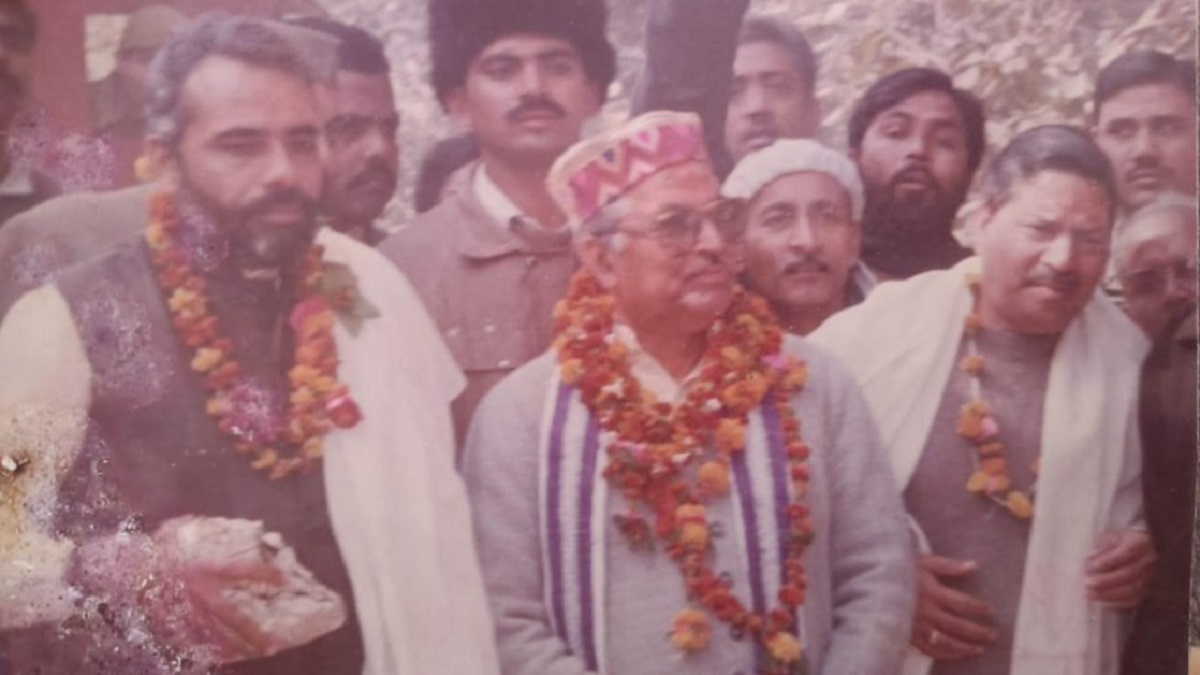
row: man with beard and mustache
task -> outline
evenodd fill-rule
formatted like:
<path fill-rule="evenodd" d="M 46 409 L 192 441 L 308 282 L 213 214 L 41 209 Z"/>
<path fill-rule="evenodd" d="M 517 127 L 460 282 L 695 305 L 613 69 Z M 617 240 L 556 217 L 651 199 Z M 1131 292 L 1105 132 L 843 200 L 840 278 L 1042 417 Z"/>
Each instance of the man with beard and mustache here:
<path fill-rule="evenodd" d="M 948 268 L 970 254 L 952 234 L 956 215 L 985 150 L 984 113 L 980 101 L 970 94 L 954 87 L 947 74 L 928 68 L 909 68 L 892 73 L 875 82 L 855 105 L 848 124 L 849 153 L 858 165 L 865 189 L 862 255 L 864 262 L 882 278 L 906 278 L 926 271 Z"/>
<path fill-rule="evenodd" d="M 380 233 L 372 226 L 395 191 L 399 153 L 394 134 L 398 120 L 388 74 L 389 66 L 379 42 L 363 30 L 321 18 L 307 17 L 287 21 L 280 29 L 319 69 L 318 102 L 325 120 L 326 150 L 324 157 L 325 170 L 320 208 L 325 224 L 368 244 L 376 242 Z M 73 193 L 50 201 L 15 217 L 0 233 L 0 317 L 25 292 L 51 279 L 53 275 L 74 263 L 99 254 L 140 227 L 154 185 L 143 185 L 105 193 Z"/>
<path fill-rule="evenodd" d="M 1119 212 L 1124 218 L 1162 192 L 1170 191 L 1195 196 L 1197 187 L 1196 65 L 1194 61 L 1178 59 L 1156 51 L 1137 51 L 1120 56 L 1099 72 L 1093 102 L 1093 136 L 1113 166 L 1117 183 Z"/>
<path fill-rule="evenodd" d="M 506 374 L 544 351 L 549 344 L 555 303 L 563 296 L 575 264 L 564 214 L 545 189 L 545 176 L 558 155 L 579 139 L 585 122 L 598 111 L 615 73 L 615 54 L 605 35 L 607 10 L 603 0 L 431 0 L 429 7 L 433 86 L 444 109 L 478 144 L 480 158 L 463 168 L 464 188 L 379 245 L 415 286 L 469 382 L 454 408 L 455 425 L 461 442 L 472 412 L 482 395 Z"/>
<path fill-rule="evenodd" d="M 318 228 L 315 216 L 323 169 L 320 154 L 321 123 L 309 65 L 271 23 L 209 14 L 196 20 L 164 46 L 151 69 L 147 115 L 148 150 L 162 169 L 140 234 L 66 271 L 16 302 L 0 327 L 0 534 L 0 670 L 24 673 L 305 673 L 371 675 L 498 672 L 464 489 L 454 470 L 449 402 L 463 386 L 461 375 L 410 287 L 379 252 L 329 228 Z"/>
<path fill-rule="evenodd" d="M 60 190 L 53 179 L 23 163 L 12 154 L 10 139 L 11 130 L 25 100 L 29 85 L 36 34 L 36 23 L 32 12 L 22 0 L 0 0 L 0 229 L 12 217 L 57 194 Z"/>
<path fill-rule="evenodd" d="M 513 675 L 785 673 L 880 674 L 897 672 L 907 638 L 913 595 L 913 555 L 897 490 L 864 404 L 842 369 L 827 355 L 783 331 L 763 301 L 736 288 L 742 220 L 740 200 L 721 198 L 695 114 L 659 111 L 645 114 L 568 150 L 553 167 L 547 184 L 570 218 L 582 267 L 558 310 L 554 346 L 503 380 L 480 405 L 466 443 L 464 465 L 504 671 Z"/>
<path fill-rule="evenodd" d="M 1155 552 L 1142 522 L 1137 382 L 1148 341 L 1107 297 L 1095 292 L 1107 263 L 1117 191 L 1109 162 L 1084 131 L 1064 126 L 1042 126 L 1020 133 L 993 159 L 983 191 L 986 202 L 976 238 L 977 257 L 903 282 L 880 284 L 864 303 L 832 317 L 808 338 L 841 358 L 865 396 L 901 484 L 915 542 L 921 551 L 908 673 L 994 675 L 1116 672 L 1123 636 L 1120 625 L 1145 591 Z"/>
<path fill-rule="evenodd" d="M 288 22 L 294 25 L 317 31 L 336 40 L 337 68 L 326 91 L 322 92 L 325 119 L 324 128 L 327 145 L 325 177 L 321 199 L 321 210 L 331 228 L 370 244 L 377 243 L 382 234 L 373 226 L 396 191 L 400 155 L 396 137 L 399 121 L 390 79 L 390 67 L 381 42 L 365 30 L 319 17 L 305 17 Z"/>
<path fill-rule="evenodd" d="M 767 298 L 787 331 L 802 335 L 808 334 L 834 313 L 862 301 L 875 284 L 872 274 L 859 260 L 864 189 L 855 166 L 845 156 L 812 140 L 790 138 L 748 155 L 739 162 L 722 186 L 722 195 L 747 200 L 745 246 L 746 265 L 742 277 L 747 288 Z"/>

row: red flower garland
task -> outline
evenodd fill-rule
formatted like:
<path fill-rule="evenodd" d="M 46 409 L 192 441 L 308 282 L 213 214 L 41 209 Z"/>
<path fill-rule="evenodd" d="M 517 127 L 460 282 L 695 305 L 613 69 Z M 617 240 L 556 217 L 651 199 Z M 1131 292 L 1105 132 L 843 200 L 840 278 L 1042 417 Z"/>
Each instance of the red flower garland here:
<path fill-rule="evenodd" d="M 967 490 L 998 503 L 1016 518 L 1026 520 L 1033 517 L 1033 493 L 1037 483 L 1025 492 L 1013 489 L 1011 478 L 1008 473 L 1003 444 L 998 441 L 999 426 L 988 405 L 983 399 L 980 378 L 984 370 L 984 360 L 978 353 L 975 337 L 982 325 L 982 320 L 978 310 L 980 280 L 977 274 L 968 274 L 967 281 L 976 306 L 964 321 L 964 335 L 967 342 L 968 355 L 961 360 L 959 367 L 970 379 L 970 401 L 963 405 L 956 426 L 956 432 L 975 446 L 976 453 L 973 457 L 975 468 L 966 485 Z M 1036 476 L 1038 470 L 1038 460 L 1031 465 Z"/>
<path fill-rule="evenodd" d="M 333 316 L 329 306 L 319 293 L 322 275 L 322 248 L 314 244 L 299 264 L 301 284 L 300 297 L 288 318 L 295 337 L 293 366 L 288 374 L 291 387 L 288 415 L 279 428 L 246 427 L 237 423 L 241 367 L 234 357 L 232 342 L 221 335 L 218 318 L 209 312 L 205 278 L 193 269 L 176 238 L 178 226 L 173 194 L 161 190 L 152 196 L 146 238 L 176 333 L 184 345 L 194 350 L 191 369 L 203 376 L 203 387 L 210 392 L 205 411 L 217 420 L 220 431 L 233 438 L 236 451 L 251 457 L 251 467 L 268 472 L 271 479 L 278 479 L 314 464 L 324 453 L 324 436 L 333 428 L 355 427 L 362 415 L 345 386 L 336 382 L 337 351 L 332 332 Z"/>
<path fill-rule="evenodd" d="M 699 378 L 689 386 L 686 399 L 676 407 L 656 400 L 630 372 L 626 347 L 613 337 L 613 300 L 590 275 L 580 272 L 573 278 L 567 298 L 556 307 L 556 349 L 563 381 L 578 386 L 584 403 L 605 433 L 608 461 L 602 474 L 628 500 L 629 512 L 616 518 L 616 525 L 633 548 L 650 548 L 657 537 L 680 569 L 689 599 L 732 627 L 736 635 L 750 634 L 767 650 L 766 673 L 793 673 L 801 666 L 801 648 L 793 632 L 796 613 L 805 600 L 806 579 L 802 556 L 814 533 L 805 499 L 808 485 L 807 448 L 789 398 L 806 384 L 805 364 L 781 353 L 783 332 L 763 300 L 739 290 L 725 316 L 711 330 Z M 780 543 L 787 555 L 777 606 L 767 612 L 750 612 L 711 566 L 706 503 L 729 492 L 731 457 L 744 450 L 746 417 L 772 391 L 784 434 L 792 489 L 787 540 Z M 676 615 L 669 639 L 684 652 L 705 648 L 712 632 L 704 612 L 689 606 Z"/>

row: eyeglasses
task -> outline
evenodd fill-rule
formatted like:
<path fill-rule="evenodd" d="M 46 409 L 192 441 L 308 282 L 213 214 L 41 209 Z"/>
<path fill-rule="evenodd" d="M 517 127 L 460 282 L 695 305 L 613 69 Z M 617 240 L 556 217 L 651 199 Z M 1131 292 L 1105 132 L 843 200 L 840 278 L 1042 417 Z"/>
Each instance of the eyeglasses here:
<path fill-rule="evenodd" d="M 721 198 L 699 207 L 672 206 L 664 208 L 651 218 L 642 222 L 649 222 L 649 227 L 635 228 L 616 227 L 615 230 L 631 236 L 653 238 L 665 246 L 677 250 L 689 250 L 696 245 L 705 222 L 712 224 L 723 243 L 732 243 L 740 239 L 745 229 L 745 222 L 743 217 L 744 200 Z"/>
<path fill-rule="evenodd" d="M 1193 286 L 1197 285 L 1197 263 L 1193 261 L 1179 260 L 1172 264 L 1134 271 L 1125 275 L 1123 284 L 1127 293 L 1142 294 L 1160 294 L 1166 291 L 1171 280 L 1181 285 Z"/>

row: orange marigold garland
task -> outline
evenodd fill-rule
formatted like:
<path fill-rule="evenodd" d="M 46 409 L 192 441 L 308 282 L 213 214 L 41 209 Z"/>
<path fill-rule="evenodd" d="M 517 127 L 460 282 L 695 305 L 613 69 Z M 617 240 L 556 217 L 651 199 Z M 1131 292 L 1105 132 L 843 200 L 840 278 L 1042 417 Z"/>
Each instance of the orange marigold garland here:
<path fill-rule="evenodd" d="M 670 641 L 685 653 L 707 647 L 711 633 L 707 613 L 730 625 L 735 635 L 751 635 L 764 649 L 764 673 L 797 673 L 802 663 L 800 643 L 793 635 L 796 613 L 805 601 L 806 579 L 802 556 L 814 533 L 805 500 L 808 488 L 807 448 L 789 400 L 806 382 L 805 364 L 781 353 L 783 332 L 763 300 L 738 291 L 726 315 L 713 326 L 698 378 L 690 384 L 685 400 L 675 407 L 656 400 L 630 372 L 626 346 L 614 338 L 613 300 L 590 275 L 581 272 L 573 278 L 567 298 L 556 307 L 556 349 L 562 381 L 575 385 L 602 432 L 609 458 L 602 475 L 627 499 L 628 512 L 615 518 L 616 525 L 632 548 L 651 548 L 657 538 L 681 571 L 691 606 L 680 609 L 671 626 Z M 776 607 L 766 612 L 750 612 L 710 564 L 710 525 L 704 504 L 730 493 L 732 456 L 744 450 L 747 415 L 772 392 L 786 443 L 792 492 L 788 513 L 785 569 Z"/>
<path fill-rule="evenodd" d="M 978 310 L 980 277 L 972 274 L 966 279 L 975 301 L 975 307 L 964 322 L 964 334 L 967 344 L 967 355 L 959 362 L 959 367 L 969 378 L 970 399 L 961 409 L 955 431 L 972 444 L 976 451 L 973 457 L 975 468 L 966 485 L 967 490 L 989 499 L 1004 507 L 1017 519 L 1030 519 L 1033 515 L 1033 500 L 1036 483 L 1026 492 L 1014 489 L 1008 472 L 1003 444 L 998 441 L 999 425 L 982 395 L 981 378 L 985 366 L 983 358 L 979 355 L 976 337 L 982 323 Z M 1039 468 L 1036 459 L 1032 466 L 1035 476 Z"/>
<path fill-rule="evenodd" d="M 323 455 L 325 435 L 335 427 L 348 428 L 355 426 L 362 416 L 346 387 L 336 380 L 338 357 L 332 330 L 333 312 L 320 293 L 322 277 L 322 248 L 314 244 L 298 264 L 301 282 L 297 301 L 288 320 L 294 332 L 294 360 L 288 375 L 290 387 L 287 416 L 278 424 L 247 425 L 238 417 L 238 409 L 247 395 L 240 379 L 241 369 L 229 340 L 221 335 L 218 318 L 210 313 L 205 278 L 194 269 L 178 241 L 178 219 L 172 193 L 163 190 L 153 194 L 146 238 L 176 333 L 183 344 L 194 351 L 190 367 L 203 377 L 202 384 L 209 394 L 205 412 L 216 419 L 219 430 L 233 438 L 236 451 L 249 457 L 251 466 L 277 480 L 311 465 Z"/>

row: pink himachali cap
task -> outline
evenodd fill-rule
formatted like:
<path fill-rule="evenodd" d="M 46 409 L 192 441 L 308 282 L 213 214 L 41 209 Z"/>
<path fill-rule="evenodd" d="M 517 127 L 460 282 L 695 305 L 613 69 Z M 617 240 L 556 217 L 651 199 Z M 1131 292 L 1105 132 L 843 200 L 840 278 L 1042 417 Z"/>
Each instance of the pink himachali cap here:
<path fill-rule="evenodd" d="M 675 165 L 691 161 L 709 162 L 699 117 L 692 113 L 656 111 L 644 114 L 596 137 L 579 142 L 564 152 L 553 165 L 546 180 L 547 189 L 574 227 L 594 216 L 603 208 L 627 193 L 651 175 Z"/>

